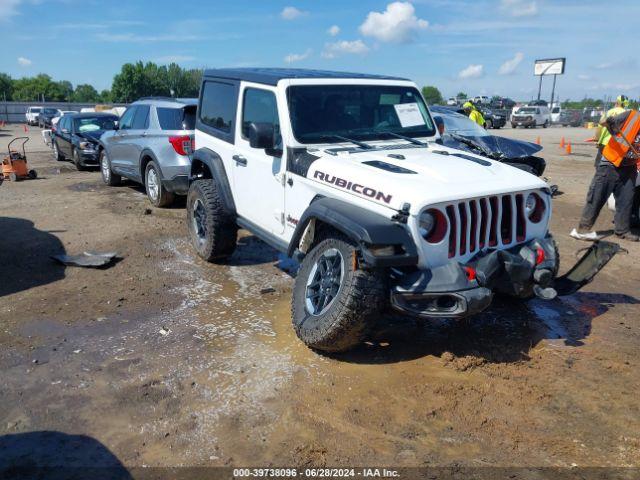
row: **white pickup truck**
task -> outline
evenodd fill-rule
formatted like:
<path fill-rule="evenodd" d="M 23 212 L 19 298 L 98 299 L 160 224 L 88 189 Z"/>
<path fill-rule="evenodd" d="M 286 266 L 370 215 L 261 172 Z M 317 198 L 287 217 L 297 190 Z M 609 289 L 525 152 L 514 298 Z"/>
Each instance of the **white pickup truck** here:
<path fill-rule="evenodd" d="M 558 251 L 549 231 L 552 198 L 548 184 L 535 176 L 499 162 L 441 145 L 434 121 L 415 83 L 396 77 L 291 69 L 221 69 L 205 71 L 200 93 L 187 204 L 187 223 L 192 244 L 199 255 L 209 261 L 222 261 L 234 253 L 239 226 L 301 263 L 293 288 L 292 321 L 299 339 L 314 349 L 337 352 L 352 348 L 363 340 L 374 320 L 388 307 L 422 318 L 467 317 L 488 308 L 496 291 L 524 299 L 535 296 L 551 300 L 557 293 L 572 292 L 590 280 L 616 252 L 616 244 L 597 244 L 565 278 L 556 279 L 559 263 Z"/>

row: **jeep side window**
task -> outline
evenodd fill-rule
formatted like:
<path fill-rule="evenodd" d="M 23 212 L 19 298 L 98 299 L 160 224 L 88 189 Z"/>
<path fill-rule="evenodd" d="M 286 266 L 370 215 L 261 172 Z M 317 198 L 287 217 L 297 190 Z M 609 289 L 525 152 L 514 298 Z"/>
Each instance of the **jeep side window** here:
<path fill-rule="evenodd" d="M 253 88 L 247 88 L 244 93 L 244 98 L 242 118 L 242 134 L 243 138 L 248 139 L 249 135 L 249 127 L 251 123 L 268 123 L 274 125 L 275 144 L 280 146 L 281 140 L 280 129 L 276 99 L 275 94 L 271 91 Z"/>
<path fill-rule="evenodd" d="M 133 106 L 128 108 L 123 115 L 119 123 L 119 129 L 124 130 L 131 129 L 131 127 L 133 120 L 137 107 Z"/>
<path fill-rule="evenodd" d="M 206 81 L 204 84 L 200 112 L 200 120 L 207 125 L 211 127 L 226 133 L 231 133 L 236 110 L 236 101 L 235 88 L 233 85 L 219 82 Z"/>

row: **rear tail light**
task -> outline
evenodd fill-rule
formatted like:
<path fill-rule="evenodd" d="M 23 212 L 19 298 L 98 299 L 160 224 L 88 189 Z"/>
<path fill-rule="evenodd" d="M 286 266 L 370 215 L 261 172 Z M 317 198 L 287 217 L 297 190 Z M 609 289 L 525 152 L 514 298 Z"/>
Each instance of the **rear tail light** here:
<path fill-rule="evenodd" d="M 182 136 L 173 136 L 169 137 L 169 141 L 172 145 L 174 149 L 179 155 L 183 155 L 185 156 L 191 154 L 194 150 L 194 139 L 188 135 Z"/>

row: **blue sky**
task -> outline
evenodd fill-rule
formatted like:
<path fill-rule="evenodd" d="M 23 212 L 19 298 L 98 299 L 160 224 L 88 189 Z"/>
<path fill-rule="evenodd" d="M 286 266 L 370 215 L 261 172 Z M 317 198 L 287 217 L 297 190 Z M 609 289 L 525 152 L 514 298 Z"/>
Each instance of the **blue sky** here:
<path fill-rule="evenodd" d="M 70 80 L 73 84 L 90 83 L 100 90 L 108 87 L 122 63 L 140 60 L 164 63 L 175 61 L 185 67 L 219 67 L 286 66 L 343 70 L 406 76 L 421 84 L 437 85 L 446 97 L 463 90 L 470 95 L 499 94 L 525 100 L 537 94 L 537 77 L 533 77 L 533 61 L 537 58 L 567 57 L 566 75 L 558 77 L 557 92 L 561 98 L 579 99 L 586 95 L 599 98 L 621 93 L 640 98 L 640 56 L 633 40 L 640 21 L 640 0 L 591 1 L 587 0 L 414 0 L 410 1 L 287 0 L 283 1 L 221 0 L 202 1 L 128 0 L 0 0 L 0 70 L 18 78 L 44 72 L 56 79 Z M 543 82 L 543 97 L 550 97 L 551 77 Z"/>

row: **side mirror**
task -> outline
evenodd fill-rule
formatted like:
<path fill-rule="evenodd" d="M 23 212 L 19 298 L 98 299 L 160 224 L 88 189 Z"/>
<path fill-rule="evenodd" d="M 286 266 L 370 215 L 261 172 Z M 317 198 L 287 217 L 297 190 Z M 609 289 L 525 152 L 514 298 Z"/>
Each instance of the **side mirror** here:
<path fill-rule="evenodd" d="M 434 121 L 437 127 L 438 131 L 441 136 L 444 134 L 445 130 L 445 126 L 442 117 L 438 116 L 434 116 Z"/>
<path fill-rule="evenodd" d="M 249 124 L 249 142 L 251 147 L 253 148 L 269 150 L 273 150 L 275 146 L 274 133 L 274 126 L 272 123 L 258 122 L 253 122 Z"/>

